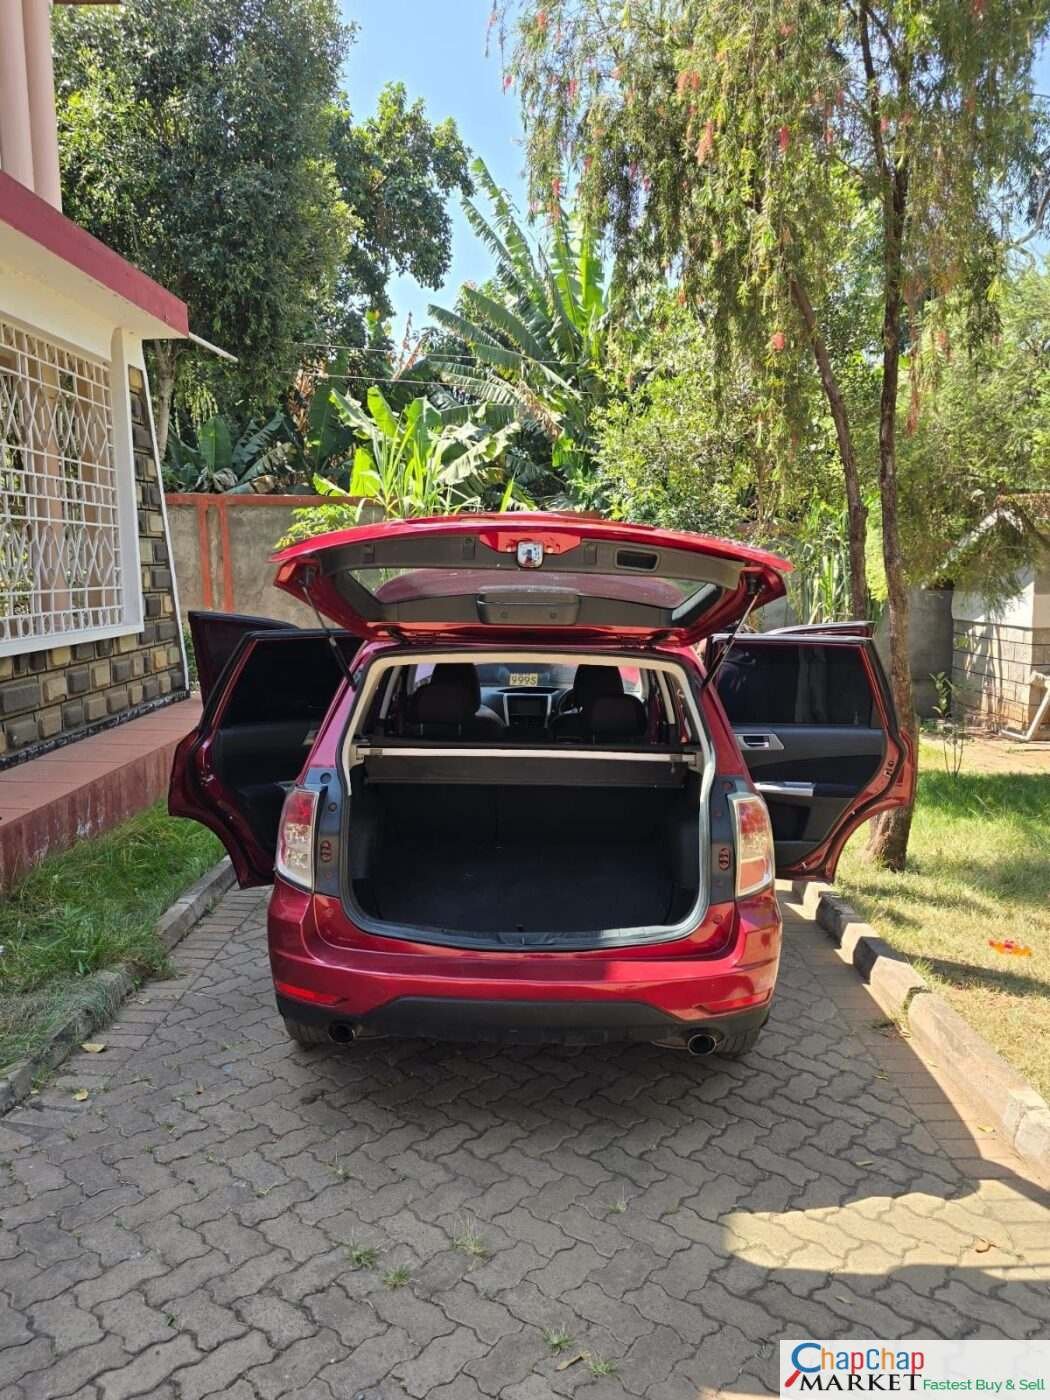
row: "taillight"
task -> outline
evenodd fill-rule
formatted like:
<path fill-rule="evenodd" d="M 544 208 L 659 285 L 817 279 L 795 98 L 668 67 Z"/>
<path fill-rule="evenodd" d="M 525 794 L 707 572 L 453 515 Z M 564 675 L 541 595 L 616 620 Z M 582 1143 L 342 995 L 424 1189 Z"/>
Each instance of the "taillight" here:
<path fill-rule="evenodd" d="M 318 793 L 295 786 L 285 799 L 279 824 L 276 851 L 275 870 L 281 877 L 298 886 L 309 890 L 313 888 L 313 871 L 314 829 Z"/>
<path fill-rule="evenodd" d="M 736 859 L 736 895 L 740 897 L 756 893 L 773 883 L 775 872 L 773 835 L 767 808 L 762 798 L 752 794 L 731 794 L 728 799 L 732 812 L 735 831 Z"/>

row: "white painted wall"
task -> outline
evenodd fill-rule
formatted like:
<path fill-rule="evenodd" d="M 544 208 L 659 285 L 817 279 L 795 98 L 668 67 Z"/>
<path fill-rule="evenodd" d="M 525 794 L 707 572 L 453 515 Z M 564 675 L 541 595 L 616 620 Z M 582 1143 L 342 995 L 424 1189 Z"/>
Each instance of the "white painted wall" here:
<path fill-rule="evenodd" d="M 952 615 L 955 620 L 1011 626 L 1029 629 L 1050 627 L 1050 563 L 1036 567 L 1029 567 L 1020 575 L 1022 587 L 1015 597 L 1003 603 L 995 604 L 980 593 L 956 590 L 953 598 Z"/>

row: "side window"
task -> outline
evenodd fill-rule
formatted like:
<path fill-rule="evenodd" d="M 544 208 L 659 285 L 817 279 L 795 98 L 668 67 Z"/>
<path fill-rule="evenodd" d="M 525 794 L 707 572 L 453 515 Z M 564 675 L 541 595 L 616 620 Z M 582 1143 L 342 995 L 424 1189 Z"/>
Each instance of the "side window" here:
<path fill-rule="evenodd" d="M 422 685 L 427 683 L 431 679 L 434 669 L 434 663 L 424 663 L 415 666 L 403 668 L 406 675 L 405 690 L 406 694 L 412 694 Z"/>
<path fill-rule="evenodd" d="M 878 727 L 870 686 L 859 652 L 855 647 L 824 645 L 799 646 L 781 643 L 752 646 L 742 642 L 735 645 L 718 675 L 717 686 L 720 698 L 732 725 L 791 724 L 818 726 L 845 726 Z"/>
<path fill-rule="evenodd" d="M 621 666 L 619 669 L 621 681 L 625 693 L 644 701 L 647 695 L 649 676 L 648 670 L 644 673 L 639 667 Z"/>
<path fill-rule="evenodd" d="M 273 641 L 256 645 L 241 672 L 222 718 L 223 727 L 262 723 L 279 723 L 296 720 L 319 720 L 324 717 L 343 676 L 326 638 L 298 638 L 288 643 Z"/>

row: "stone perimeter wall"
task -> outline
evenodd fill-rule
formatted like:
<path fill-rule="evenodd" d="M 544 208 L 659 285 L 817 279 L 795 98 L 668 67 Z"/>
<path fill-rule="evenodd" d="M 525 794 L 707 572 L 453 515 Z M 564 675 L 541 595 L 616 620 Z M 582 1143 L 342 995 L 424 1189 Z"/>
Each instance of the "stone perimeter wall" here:
<path fill-rule="evenodd" d="M 954 625 L 953 680 L 959 705 L 969 719 L 993 726 L 1005 725 L 1023 730 L 1028 726 L 1042 697 L 1042 690 L 1031 685 L 1029 679 L 1032 670 L 1050 672 L 1050 628 L 1030 628 L 1001 623 L 956 619 Z"/>
<path fill-rule="evenodd" d="M 60 745 L 187 695 L 178 630 L 168 541 L 165 534 L 161 490 L 144 376 L 132 367 L 129 376 L 143 597 L 144 628 L 139 634 L 86 642 L 0 658 L 0 769 Z"/>

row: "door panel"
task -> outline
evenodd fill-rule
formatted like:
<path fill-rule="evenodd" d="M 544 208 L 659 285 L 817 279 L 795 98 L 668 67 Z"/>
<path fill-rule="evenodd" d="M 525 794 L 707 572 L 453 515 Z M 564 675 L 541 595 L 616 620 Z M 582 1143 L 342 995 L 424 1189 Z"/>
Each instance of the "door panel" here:
<path fill-rule="evenodd" d="M 884 678 L 872 642 L 862 635 L 806 630 L 742 637 L 734 646 L 718 676 L 718 692 L 753 780 L 768 805 L 775 843 L 777 874 L 783 876 L 831 878 L 847 837 L 874 812 L 910 800 L 913 778 L 907 747 L 901 740 Z"/>
<path fill-rule="evenodd" d="M 291 625 L 269 618 L 201 611 L 189 611 L 186 617 L 191 634 L 202 700 L 206 704 L 213 689 L 231 657 L 246 634 L 271 630 L 282 631 L 296 630 Z"/>
<path fill-rule="evenodd" d="M 183 740 L 176 752 L 169 791 L 169 812 L 199 821 L 217 834 L 224 843 L 242 886 L 270 883 L 279 818 L 285 794 L 305 767 L 316 733 L 345 677 L 331 648 L 330 635 L 322 630 L 268 629 L 243 633 L 210 693 L 200 726 Z M 358 646 L 357 640 L 336 634 L 341 649 L 348 660 Z"/>
<path fill-rule="evenodd" d="M 762 635 L 771 636 L 782 636 L 803 639 L 816 637 L 871 638 L 874 633 L 874 624 L 869 621 L 844 621 L 824 623 L 800 624 L 770 630 Z"/>
<path fill-rule="evenodd" d="M 880 768 L 885 750 L 885 735 L 881 729 L 782 725 L 774 731 L 781 747 L 773 750 L 744 750 L 744 756 L 757 788 L 766 800 L 774 833 L 778 870 L 795 866 L 828 838 L 839 819 Z"/>

